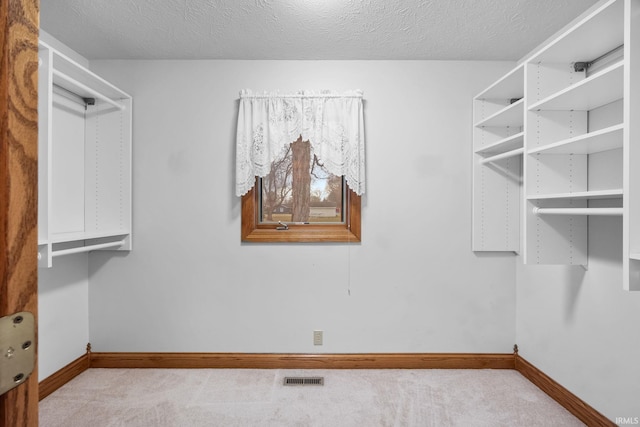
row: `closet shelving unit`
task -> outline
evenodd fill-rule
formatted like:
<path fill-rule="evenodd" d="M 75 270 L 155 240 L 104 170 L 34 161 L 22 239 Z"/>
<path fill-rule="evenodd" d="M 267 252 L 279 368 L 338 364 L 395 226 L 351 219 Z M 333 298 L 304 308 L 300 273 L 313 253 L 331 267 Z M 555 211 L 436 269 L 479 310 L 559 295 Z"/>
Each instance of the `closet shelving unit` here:
<path fill-rule="evenodd" d="M 624 28 L 624 58 L 625 63 L 624 82 L 625 97 L 623 103 L 623 114 L 625 126 L 623 137 L 623 155 L 624 159 L 623 184 L 625 195 L 623 218 L 623 271 L 624 289 L 631 290 L 640 290 L 640 166 L 640 124 L 638 118 L 640 114 L 640 5 L 637 0 L 626 0 L 624 13 L 625 17 Z"/>
<path fill-rule="evenodd" d="M 132 100 L 130 96 L 44 42 L 39 43 L 39 154 L 38 255 L 40 267 L 52 267 L 54 257 L 96 250 L 131 250 L 131 110 Z"/>
<path fill-rule="evenodd" d="M 520 219 L 520 191 L 522 172 L 522 157 L 524 150 L 524 67 L 518 67 L 475 97 L 473 106 L 474 116 L 473 144 L 474 148 L 473 173 L 474 178 L 473 195 L 473 226 L 472 247 L 473 251 L 519 251 Z"/>
<path fill-rule="evenodd" d="M 620 47 L 624 44 L 624 1 L 614 0 L 605 3 L 542 49 L 526 62 L 526 91 L 528 95 L 524 189 L 525 193 L 524 221 L 525 227 L 524 257 L 527 264 L 547 264 L 588 265 L 588 215 L 622 215 L 624 195 L 622 183 L 623 158 L 622 154 L 624 125 L 622 112 L 624 93 L 623 79 L 624 65 Z"/>
<path fill-rule="evenodd" d="M 524 72 L 522 82 L 524 95 L 522 201 L 523 239 L 522 246 L 524 262 L 530 264 L 588 265 L 588 234 L 590 218 L 597 216 L 622 216 L 623 238 L 623 288 L 629 290 L 640 290 L 640 126 L 637 119 L 640 115 L 640 0 L 603 0 L 546 44 L 522 61 L 511 74 Z M 478 120 L 474 117 L 474 186 L 483 189 L 482 176 L 477 173 L 485 153 L 478 150 L 486 145 L 478 143 Z M 479 233 L 478 224 L 485 226 L 492 221 L 480 222 L 474 200 L 474 237 Z M 510 200 L 497 209 L 499 216 L 512 211 Z M 503 82 L 508 75 L 487 90 Z M 474 110 L 480 107 L 476 97 Z M 602 222 L 592 220 L 592 226 Z M 514 151 L 521 146 L 511 146 Z"/>

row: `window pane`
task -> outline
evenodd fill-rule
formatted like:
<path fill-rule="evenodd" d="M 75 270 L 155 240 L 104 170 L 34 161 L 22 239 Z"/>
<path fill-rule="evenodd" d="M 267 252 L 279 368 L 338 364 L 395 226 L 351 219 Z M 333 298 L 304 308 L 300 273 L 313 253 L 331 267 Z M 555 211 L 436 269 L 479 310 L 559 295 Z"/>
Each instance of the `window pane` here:
<path fill-rule="evenodd" d="M 297 146 L 299 140 L 289 146 L 277 160 L 272 163 L 270 173 L 260 180 L 260 204 L 261 212 L 260 217 L 262 223 L 276 223 L 280 221 L 287 223 L 300 222 L 313 224 L 324 223 L 343 223 L 344 201 L 344 180 L 342 176 L 336 176 L 328 172 L 321 163 L 310 151 L 309 144 Z"/>

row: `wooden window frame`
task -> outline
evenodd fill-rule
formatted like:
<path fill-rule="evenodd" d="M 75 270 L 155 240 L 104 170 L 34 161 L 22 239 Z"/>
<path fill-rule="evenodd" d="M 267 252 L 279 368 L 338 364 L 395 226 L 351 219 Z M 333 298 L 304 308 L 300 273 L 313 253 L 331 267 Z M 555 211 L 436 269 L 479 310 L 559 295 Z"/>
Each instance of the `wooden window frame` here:
<path fill-rule="evenodd" d="M 288 224 L 288 230 L 277 230 L 278 223 L 259 223 L 259 192 L 255 189 L 259 188 L 259 180 L 256 178 L 256 185 L 246 194 L 242 198 L 242 216 L 241 241 L 246 242 L 361 242 L 361 197 L 346 186 L 345 222 L 338 224 L 306 224 L 302 225 Z"/>

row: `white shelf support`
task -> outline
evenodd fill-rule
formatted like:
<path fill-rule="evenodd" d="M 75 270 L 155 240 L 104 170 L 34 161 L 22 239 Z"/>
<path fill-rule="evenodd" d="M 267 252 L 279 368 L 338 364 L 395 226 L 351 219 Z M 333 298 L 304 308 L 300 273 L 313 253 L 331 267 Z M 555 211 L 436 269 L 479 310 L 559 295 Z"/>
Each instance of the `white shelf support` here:
<path fill-rule="evenodd" d="M 545 208 L 533 207 L 533 213 L 537 215 L 588 215 L 611 216 L 621 216 L 623 213 L 623 208 Z"/>

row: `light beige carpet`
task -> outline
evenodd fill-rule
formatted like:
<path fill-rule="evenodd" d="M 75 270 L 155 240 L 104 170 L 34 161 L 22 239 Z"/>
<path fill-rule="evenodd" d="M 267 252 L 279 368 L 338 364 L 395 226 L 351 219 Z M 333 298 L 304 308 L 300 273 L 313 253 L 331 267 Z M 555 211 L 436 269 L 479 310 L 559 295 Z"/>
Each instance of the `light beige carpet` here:
<path fill-rule="evenodd" d="M 261 426 L 418 426 L 422 427 L 469 426 L 582 426 L 581 422 L 517 372 L 510 370 L 303 370 L 181 369 L 90 369 L 40 402 L 40 426 L 47 426 Z M 324 376 L 325 386 L 282 386 L 284 376 Z"/>

